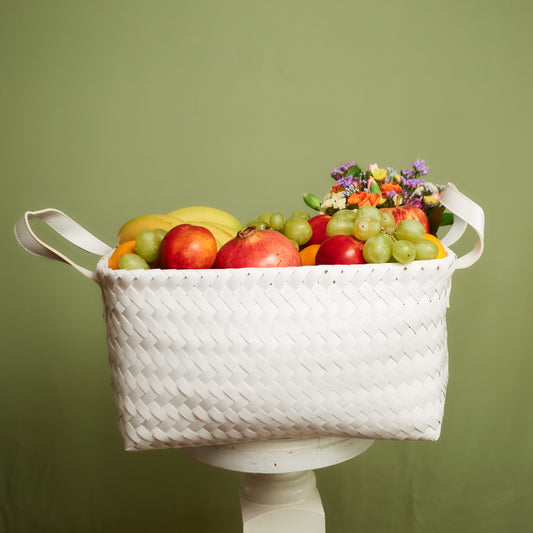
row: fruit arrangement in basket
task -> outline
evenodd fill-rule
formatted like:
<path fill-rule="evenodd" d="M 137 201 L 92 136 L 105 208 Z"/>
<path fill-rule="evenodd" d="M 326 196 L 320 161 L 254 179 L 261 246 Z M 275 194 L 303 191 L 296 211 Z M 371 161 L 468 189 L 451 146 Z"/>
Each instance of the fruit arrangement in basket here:
<path fill-rule="evenodd" d="M 395 262 L 406 264 L 416 260 L 430 260 L 445 257 L 447 253 L 435 234 L 439 226 L 451 222 L 439 202 L 439 196 L 444 187 L 423 179 L 429 170 L 424 161 L 417 158 L 410 168 L 398 171 L 372 164 L 364 171 L 353 161 L 332 170 L 331 177 L 335 182 L 322 200 L 316 195 L 307 193 L 302 196 L 308 208 L 318 212 L 313 217 L 306 208 L 296 209 L 288 218 L 281 212 L 263 213 L 243 226 L 238 219 L 229 213 L 213 207 L 194 206 L 182 208 L 165 215 L 148 215 L 135 218 L 123 225 L 118 232 L 117 247 L 108 261 L 111 269 L 186 269 L 305 266 L 325 264 L 354 264 Z"/>
<path fill-rule="evenodd" d="M 352 162 L 330 173 L 334 183 L 321 201 L 316 195 L 304 194 L 307 209 L 296 209 L 288 218 L 280 213 L 263 213 L 244 227 L 233 215 L 212 207 L 187 207 L 165 215 L 142 216 L 126 222 L 119 230 L 117 249 L 112 249 L 60 210 L 52 208 L 25 212 L 13 227 L 18 243 L 31 254 L 64 262 L 99 285 L 102 291 L 110 362 L 119 423 L 126 450 L 201 446 L 270 439 L 314 437 L 318 435 L 376 439 L 437 440 L 440 434 L 448 374 L 446 315 L 453 271 L 470 267 L 481 257 L 484 246 L 484 211 L 449 182 L 444 190 L 422 179 L 428 173 L 425 164 L 417 159 L 412 168 L 397 172 L 372 165 L 364 171 Z M 100 258 L 94 272 L 80 265 L 39 238 L 30 226 L 33 219 L 39 219 L 70 243 Z M 452 246 L 469 226 L 478 234 L 476 246 L 464 255 L 426 261 L 448 251 L 439 247 L 435 229 L 445 222 L 444 206 L 457 217 L 442 241 Z M 390 263 L 349 268 L 300 265 L 384 262 Z M 238 267 L 271 267 L 293 265 L 298 268 L 263 269 Z M 173 268 L 199 269 L 173 275 Z"/>

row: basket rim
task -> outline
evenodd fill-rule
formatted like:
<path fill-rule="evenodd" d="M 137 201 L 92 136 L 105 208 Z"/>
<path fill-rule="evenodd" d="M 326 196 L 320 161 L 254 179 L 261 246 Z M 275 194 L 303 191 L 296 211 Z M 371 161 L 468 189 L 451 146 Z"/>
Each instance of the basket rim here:
<path fill-rule="evenodd" d="M 234 273 L 240 272 L 243 276 L 255 273 L 269 273 L 273 275 L 280 272 L 290 273 L 294 272 L 315 271 L 319 269 L 325 272 L 334 272 L 342 275 L 346 270 L 349 274 L 359 270 L 364 273 L 370 269 L 385 271 L 396 269 L 400 272 L 405 271 L 409 273 L 423 270 L 444 268 L 453 272 L 458 256 L 451 250 L 445 247 L 447 253 L 447 257 L 430 260 L 415 260 L 408 264 L 390 263 L 339 264 L 325 265 L 309 265 L 282 267 L 256 268 L 258 267 L 217 269 L 213 268 L 207 269 L 164 269 L 158 268 L 125 270 L 127 269 L 112 269 L 107 266 L 108 260 L 112 252 L 101 257 L 96 266 L 96 272 L 99 278 L 108 281 L 129 280 L 133 279 L 146 280 L 157 278 L 184 277 L 219 277 L 223 272 Z"/>

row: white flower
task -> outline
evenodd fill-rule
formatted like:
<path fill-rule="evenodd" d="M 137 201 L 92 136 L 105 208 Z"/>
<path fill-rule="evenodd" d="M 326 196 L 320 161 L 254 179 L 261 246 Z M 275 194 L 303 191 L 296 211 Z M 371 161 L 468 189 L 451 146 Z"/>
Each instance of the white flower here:
<path fill-rule="evenodd" d="M 346 198 L 340 193 L 329 193 L 324 199 L 321 205 L 321 211 L 324 212 L 330 207 L 337 209 L 344 209 L 346 206 Z"/>
<path fill-rule="evenodd" d="M 426 192 L 430 194 L 431 195 L 435 194 L 439 192 L 437 186 L 434 184 L 430 182 L 426 181 L 425 184 L 425 186 Z"/>

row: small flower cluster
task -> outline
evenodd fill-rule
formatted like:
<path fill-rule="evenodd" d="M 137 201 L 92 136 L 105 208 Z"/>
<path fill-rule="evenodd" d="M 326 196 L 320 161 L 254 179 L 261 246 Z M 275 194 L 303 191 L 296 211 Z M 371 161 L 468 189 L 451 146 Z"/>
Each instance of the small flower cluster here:
<path fill-rule="evenodd" d="M 376 164 L 371 164 L 365 172 L 353 160 L 331 171 L 331 176 L 335 182 L 321 204 L 321 211 L 330 214 L 338 210 L 351 207 L 356 208 L 368 205 L 380 207 L 417 206 L 426 212 L 432 208 L 439 205 L 440 192 L 444 189 L 444 186 L 432 183 L 421 178 L 429 173 L 429 169 L 424 160 L 418 159 L 412 163 L 412 168 L 403 169 L 398 172 L 391 167 L 381 168 Z"/>

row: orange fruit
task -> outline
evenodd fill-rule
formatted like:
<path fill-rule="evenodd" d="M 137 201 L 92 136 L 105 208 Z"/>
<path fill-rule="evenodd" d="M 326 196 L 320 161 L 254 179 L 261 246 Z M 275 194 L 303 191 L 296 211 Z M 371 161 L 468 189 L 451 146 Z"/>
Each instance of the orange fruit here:
<path fill-rule="evenodd" d="M 312 266 L 316 264 L 315 261 L 316 255 L 321 245 L 319 244 L 314 244 L 308 246 L 299 251 L 303 266 Z"/>
<path fill-rule="evenodd" d="M 437 259 L 446 257 L 447 256 L 447 252 L 446 252 L 444 247 L 438 238 L 432 234 L 426 233 L 424 237 L 426 239 L 435 242 L 439 247 L 439 252 L 437 256 Z"/>
<path fill-rule="evenodd" d="M 127 253 L 134 253 L 135 246 L 136 240 L 131 240 L 121 244 L 115 249 L 113 253 L 110 257 L 108 263 L 108 267 L 112 269 L 118 269 L 118 264 L 119 258 L 123 255 Z"/>

